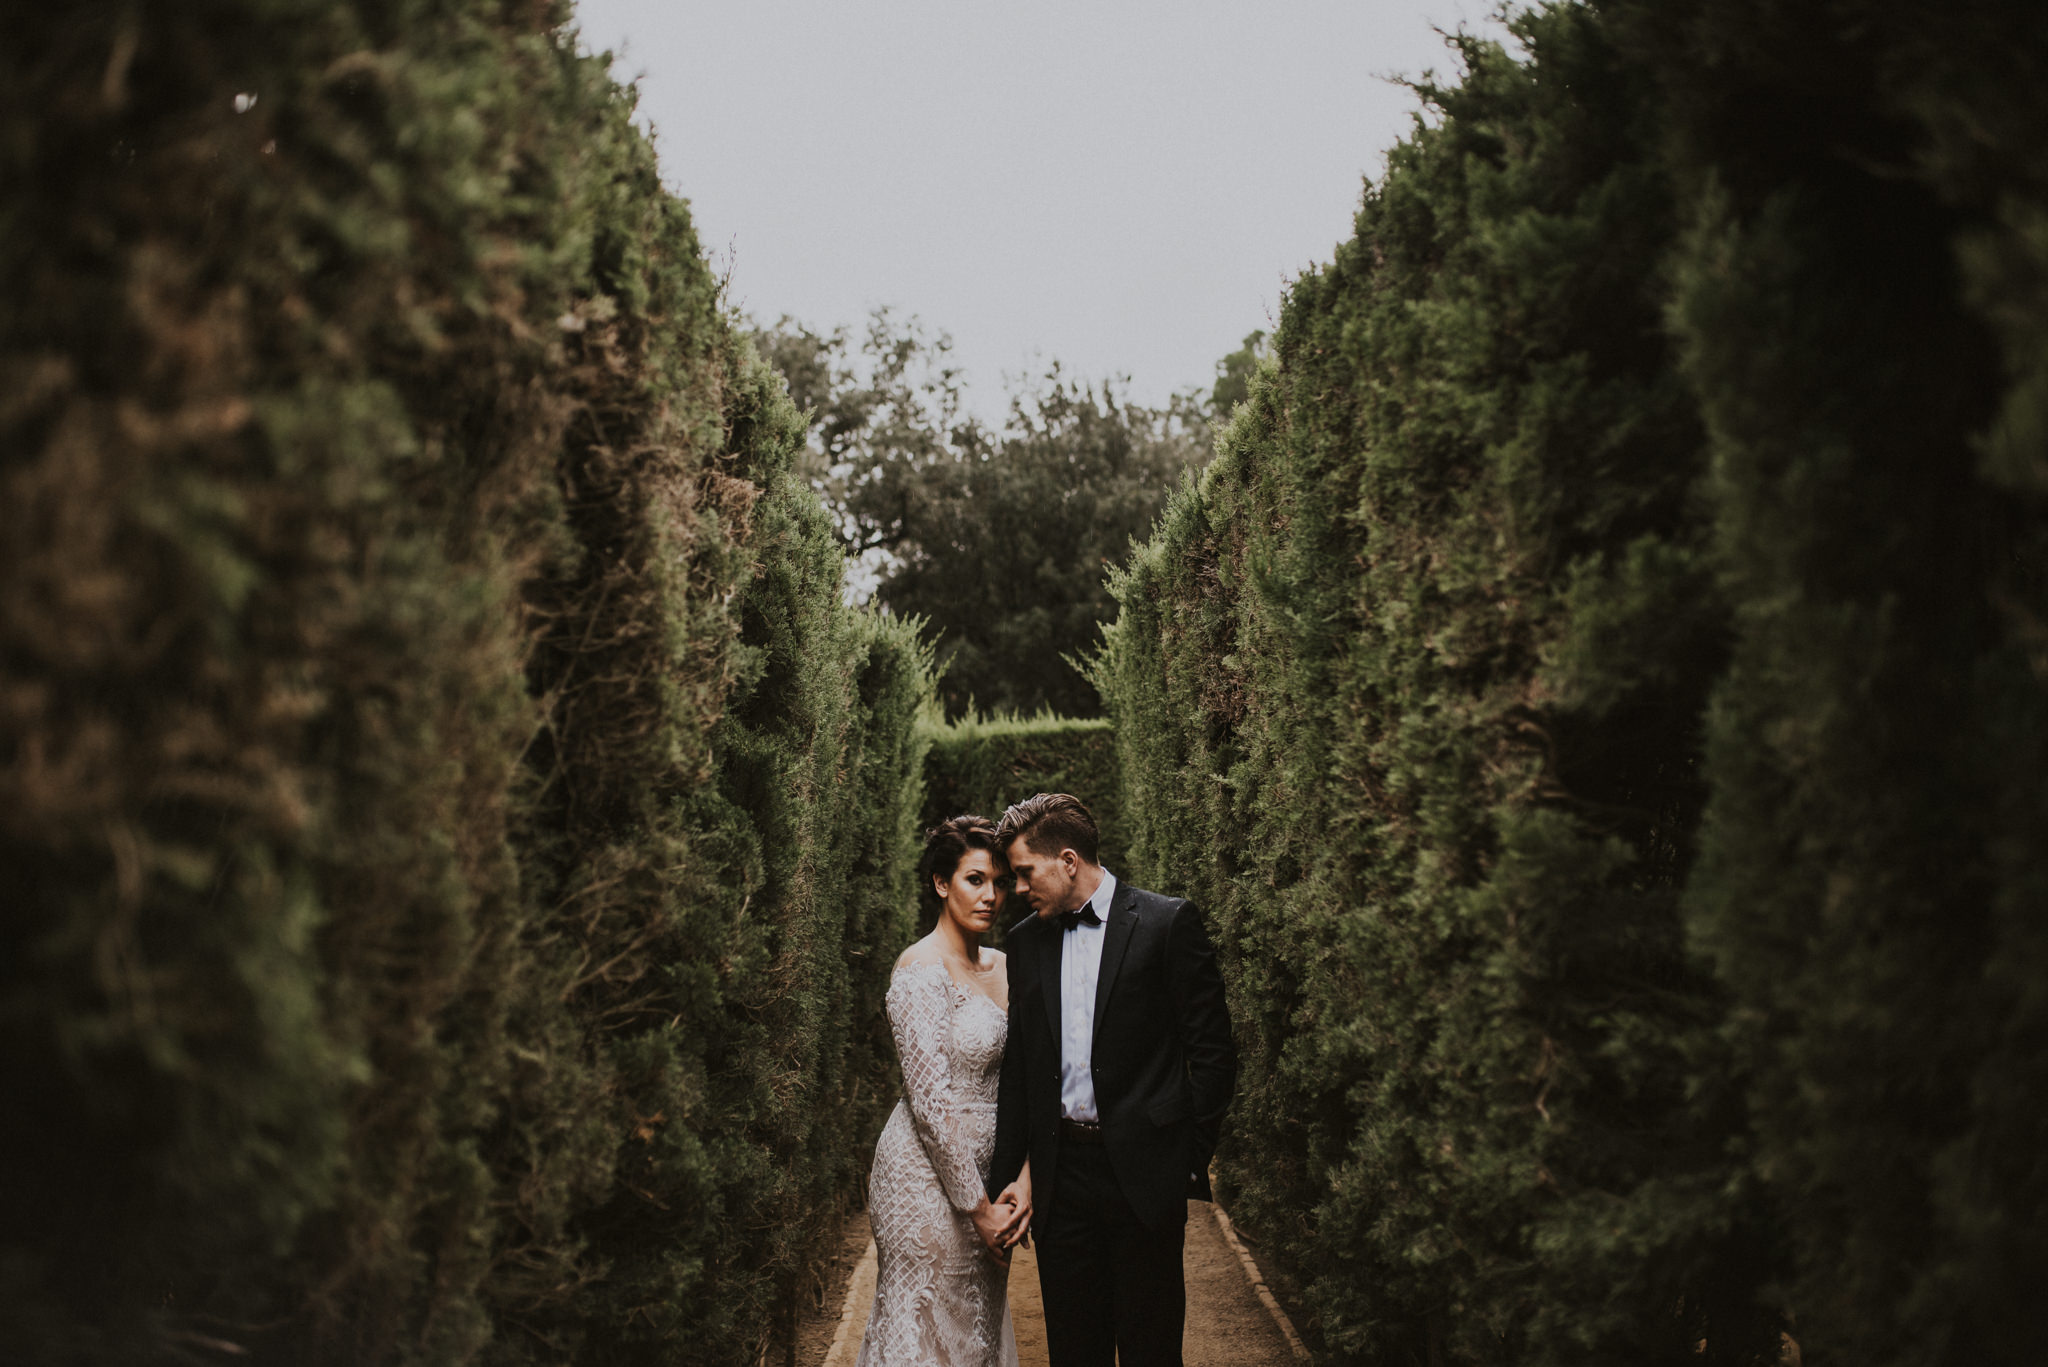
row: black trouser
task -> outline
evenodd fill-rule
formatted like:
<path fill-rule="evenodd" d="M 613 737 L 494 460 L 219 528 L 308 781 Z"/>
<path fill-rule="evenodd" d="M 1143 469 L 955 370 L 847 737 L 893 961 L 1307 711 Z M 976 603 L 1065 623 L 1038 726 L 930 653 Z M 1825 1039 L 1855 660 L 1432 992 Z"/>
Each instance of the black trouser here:
<path fill-rule="evenodd" d="M 1062 1141 L 1052 1208 L 1035 1231 L 1050 1367 L 1115 1367 L 1120 1360 L 1123 1367 L 1181 1367 L 1185 1315 L 1184 1212 L 1159 1231 L 1140 1224 L 1118 1187 L 1105 1149 Z"/>

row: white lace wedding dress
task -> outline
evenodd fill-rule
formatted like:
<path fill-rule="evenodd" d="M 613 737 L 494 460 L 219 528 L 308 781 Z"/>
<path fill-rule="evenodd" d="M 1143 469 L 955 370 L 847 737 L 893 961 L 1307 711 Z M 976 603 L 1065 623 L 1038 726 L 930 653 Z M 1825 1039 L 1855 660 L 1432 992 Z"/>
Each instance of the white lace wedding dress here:
<path fill-rule="evenodd" d="M 988 996 L 956 983 L 942 963 L 909 963 L 896 970 L 885 1002 L 902 1065 L 905 1090 L 877 1145 L 870 1178 L 869 1206 L 878 1254 L 877 1290 L 856 1367 L 1016 1367 L 1018 1355 L 1006 1297 L 1007 1270 L 988 1254 L 967 1214 L 984 1195 L 984 1175 L 993 1151 L 997 1089 L 1008 1016 Z"/>

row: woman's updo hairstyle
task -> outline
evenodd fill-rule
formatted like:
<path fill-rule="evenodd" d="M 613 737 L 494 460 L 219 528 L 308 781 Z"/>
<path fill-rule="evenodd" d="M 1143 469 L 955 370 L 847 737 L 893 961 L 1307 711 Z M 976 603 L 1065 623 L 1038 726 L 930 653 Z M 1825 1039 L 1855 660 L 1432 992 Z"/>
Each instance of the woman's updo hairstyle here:
<path fill-rule="evenodd" d="M 918 864 L 919 933 L 928 932 L 936 923 L 944 901 L 934 887 L 934 878 L 950 879 L 962 859 L 970 850 L 979 849 L 989 853 L 999 871 L 1005 863 L 996 839 L 996 826 L 986 818 L 976 815 L 961 815 L 946 820 L 927 830 L 923 851 Z"/>

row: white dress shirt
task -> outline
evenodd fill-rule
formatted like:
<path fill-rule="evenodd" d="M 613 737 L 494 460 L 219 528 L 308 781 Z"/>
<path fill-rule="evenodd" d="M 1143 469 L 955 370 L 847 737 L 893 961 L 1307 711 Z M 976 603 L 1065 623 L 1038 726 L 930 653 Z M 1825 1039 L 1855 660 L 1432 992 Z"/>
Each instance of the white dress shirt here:
<path fill-rule="evenodd" d="M 1063 932 L 1061 963 L 1061 1111 L 1064 1118 L 1089 1122 L 1099 1122 L 1092 1077 L 1093 1014 L 1110 905 L 1117 885 L 1114 875 L 1104 868 L 1100 884 L 1087 903 L 1104 922 L 1095 926 L 1080 922 Z"/>

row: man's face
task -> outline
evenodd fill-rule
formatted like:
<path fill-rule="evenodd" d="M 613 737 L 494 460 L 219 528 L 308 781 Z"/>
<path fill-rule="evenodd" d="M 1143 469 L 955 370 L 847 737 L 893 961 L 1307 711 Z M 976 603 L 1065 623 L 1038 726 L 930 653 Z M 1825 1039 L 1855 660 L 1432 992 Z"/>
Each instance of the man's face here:
<path fill-rule="evenodd" d="M 1050 917 L 1074 908 L 1070 906 L 1079 860 L 1072 850 L 1063 850 L 1056 856 L 1043 855 L 1032 850 L 1021 836 L 1009 844 L 1007 855 L 1016 895 L 1023 898 L 1039 917 Z"/>

